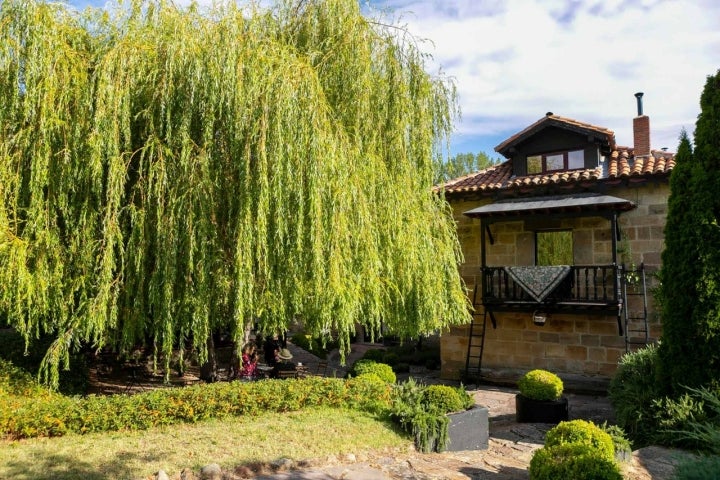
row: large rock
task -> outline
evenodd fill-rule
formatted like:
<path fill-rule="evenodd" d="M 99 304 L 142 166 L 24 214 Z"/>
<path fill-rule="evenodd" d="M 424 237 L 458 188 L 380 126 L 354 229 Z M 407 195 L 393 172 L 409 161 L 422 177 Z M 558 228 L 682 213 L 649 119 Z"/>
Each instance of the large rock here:
<path fill-rule="evenodd" d="M 223 476 L 221 467 L 217 463 L 213 463 L 202 467 L 200 472 L 200 476 L 201 480 L 222 480 L 222 476 Z"/>
<path fill-rule="evenodd" d="M 681 459 L 694 456 L 692 454 L 684 451 L 655 446 L 650 446 L 634 451 L 631 462 L 625 467 L 625 478 L 633 480 L 670 480 L 674 478 L 674 473 L 678 463 Z"/>

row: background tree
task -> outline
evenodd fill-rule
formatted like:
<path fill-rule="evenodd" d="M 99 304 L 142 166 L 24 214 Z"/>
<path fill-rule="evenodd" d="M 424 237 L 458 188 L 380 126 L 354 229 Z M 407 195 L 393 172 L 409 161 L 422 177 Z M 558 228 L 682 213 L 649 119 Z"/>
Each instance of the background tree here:
<path fill-rule="evenodd" d="M 174 346 L 190 343 L 206 358 L 206 341 L 214 329 L 229 328 L 236 341 L 257 320 L 261 333 L 286 330 L 297 317 L 311 334 L 335 332 L 345 353 L 356 321 L 376 332 L 381 322 L 394 334 L 410 337 L 469 320 L 464 288 L 457 269 L 461 255 L 447 203 L 431 193 L 434 165 L 451 130 L 455 109 L 454 85 L 424 72 L 424 55 L 401 28 L 373 23 L 361 15 L 355 0 L 302 0 L 281 2 L 266 11 L 229 2 L 201 13 L 195 5 L 183 10 L 165 2 L 137 1 L 109 12 L 89 11 L 81 16 L 62 4 L 23 0 L 2 0 L 0 7 L 0 239 L 0 310 L 28 342 L 35 336 L 49 333 L 57 338 L 47 353 L 45 369 L 53 383 L 70 350 L 84 344 L 125 349 L 149 340 L 169 363 Z"/>
<path fill-rule="evenodd" d="M 475 154 L 473 153 L 461 153 L 454 156 L 445 161 L 437 162 L 434 183 L 437 184 L 475 172 L 479 171 L 494 165 L 500 163 L 500 158 L 492 158 L 483 152 Z"/>
<path fill-rule="evenodd" d="M 670 184 L 671 190 L 667 222 L 665 229 L 665 249 L 662 256 L 661 287 L 663 333 L 659 353 L 661 372 L 664 384 L 671 390 L 679 390 L 683 386 L 707 385 L 720 380 L 720 224 L 720 198 L 717 194 L 720 189 L 720 178 L 717 174 L 720 169 L 720 71 L 714 76 L 709 76 L 700 100 L 701 112 L 696 123 L 694 152 L 686 135 L 682 135 Z"/>

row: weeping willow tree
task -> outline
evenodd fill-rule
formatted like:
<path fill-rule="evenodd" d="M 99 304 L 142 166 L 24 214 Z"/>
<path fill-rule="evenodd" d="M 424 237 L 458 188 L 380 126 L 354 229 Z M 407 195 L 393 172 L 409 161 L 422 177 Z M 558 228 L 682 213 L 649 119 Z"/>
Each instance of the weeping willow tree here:
<path fill-rule="evenodd" d="M 191 343 L 206 357 L 205 340 L 218 328 L 229 328 L 238 340 L 249 323 L 257 322 L 262 332 L 284 330 L 298 317 L 310 333 L 335 332 L 345 353 L 356 322 L 376 332 L 381 322 L 393 333 L 409 338 L 468 320 L 467 300 L 457 266 L 461 259 L 449 206 L 431 193 L 434 165 L 447 142 L 456 109 L 453 84 L 425 73 L 426 56 L 403 29 L 365 19 L 354 0 L 301 0 L 281 2 L 268 10 L 228 3 L 203 12 L 195 5 L 183 10 L 165 2 L 138 1 L 109 10 L 78 13 L 63 4 L 23 0 L 1 0 L 0 15 L 0 314 L 29 341 L 42 334 L 55 336 L 42 370 L 45 379 L 53 383 L 72 350 L 84 345 L 125 349 L 139 342 L 149 342 L 167 360 L 175 346 Z"/>

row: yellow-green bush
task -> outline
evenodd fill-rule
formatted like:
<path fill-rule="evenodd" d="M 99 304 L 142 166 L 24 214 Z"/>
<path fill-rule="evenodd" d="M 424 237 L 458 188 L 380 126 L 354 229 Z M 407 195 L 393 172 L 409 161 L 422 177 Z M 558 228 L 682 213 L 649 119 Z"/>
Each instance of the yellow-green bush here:
<path fill-rule="evenodd" d="M 17 438 L 64 435 L 71 432 L 83 433 L 122 430 L 139 430 L 161 425 L 243 415 L 256 415 L 263 412 L 282 412 L 317 406 L 341 407 L 377 411 L 390 408 L 391 388 L 387 383 L 356 378 L 348 380 L 320 377 L 310 377 L 302 380 L 267 380 L 255 382 L 239 382 L 204 384 L 181 388 L 160 389 L 134 395 L 94 396 L 79 398 L 57 395 L 41 397 L 22 397 L 5 396 L 0 398 L 0 412 L 11 412 L 11 415 L 0 414 L 0 437 Z"/>
<path fill-rule="evenodd" d="M 616 462 L 608 458 L 600 451 L 588 445 L 580 443 L 568 443 L 544 447 L 536 451 L 531 460 L 528 471 L 530 480 L 558 480 L 562 479 L 583 480 L 622 480 L 622 475 Z"/>
<path fill-rule="evenodd" d="M 427 410 L 443 414 L 465 410 L 468 403 L 466 398 L 462 396 L 460 391 L 453 387 L 445 385 L 430 385 L 425 388 L 422 393 L 421 400 Z M 467 393 L 463 391 L 462 393 L 467 397 Z"/>
<path fill-rule="evenodd" d="M 351 375 L 358 376 L 363 374 L 374 373 L 385 382 L 394 384 L 397 378 L 391 366 L 383 363 L 379 363 L 372 360 L 365 359 L 361 359 L 354 363 L 352 368 Z"/>
<path fill-rule="evenodd" d="M 545 446 L 548 447 L 573 443 L 586 445 L 596 450 L 610 460 L 614 459 L 615 450 L 613 441 L 611 436 L 601 428 L 593 423 L 583 420 L 576 420 L 560 422 L 559 424 L 548 431 L 545 438 Z"/>
<path fill-rule="evenodd" d="M 537 400 L 554 400 L 559 399 L 563 391 L 563 382 L 557 375 L 545 370 L 536 369 L 528 372 L 519 380 L 518 385 L 521 394 L 526 397 Z"/>

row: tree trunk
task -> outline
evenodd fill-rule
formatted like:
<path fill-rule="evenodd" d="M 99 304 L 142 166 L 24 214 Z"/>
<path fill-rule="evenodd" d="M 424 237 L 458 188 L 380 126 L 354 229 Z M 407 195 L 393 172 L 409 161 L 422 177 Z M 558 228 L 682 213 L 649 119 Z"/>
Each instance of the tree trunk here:
<path fill-rule="evenodd" d="M 209 334 L 207 341 L 207 345 L 208 357 L 206 362 L 200 367 L 200 378 L 204 381 L 210 383 L 214 382 L 218 380 L 217 365 L 213 335 Z"/>

